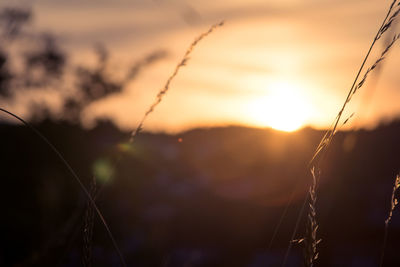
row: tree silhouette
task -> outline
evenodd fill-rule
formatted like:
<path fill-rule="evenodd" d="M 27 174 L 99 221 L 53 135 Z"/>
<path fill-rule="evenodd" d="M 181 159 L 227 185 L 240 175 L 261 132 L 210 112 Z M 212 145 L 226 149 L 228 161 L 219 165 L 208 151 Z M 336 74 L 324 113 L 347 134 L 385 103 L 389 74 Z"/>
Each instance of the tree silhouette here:
<path fill-rule="evenodd" d="M 165 57 L 167 53 L 162 50 L 153 52 L 141 58 L 128 67 L 122 78 L 114 77 L 110 64 L 111 60 L 110 52 L 102 45 L 97 45 L 94 50 L 97 56 L 97 61 L 95 66 L 80 65 L 76 66 L 68 62 L 69 54 L 60 47 L 55 36 L 50 33 L 38 33 L 28 27 L 32 20 L 33 16 L 31 8 L 7 7 L 0 10 L 0 100 L 7 101 L 12 101 L 17 94 L 29 90 L 40 90 L 45 89 L 55 91 L 62 96 L 62 118 L 74 122 L 78 122 L 83 111 L 86 107 L 94 102 L 114 94 L 121 93 L 131 81 L 137 77 L 143 68 Z M 31 119 L 40 120 L 45 118 L 52 119 L 51 112 L 48 106 L 42 103 L 30 102 Z M 73 90 L 65 90 L 66 76 L 73 81 L 74 86 Z"/>

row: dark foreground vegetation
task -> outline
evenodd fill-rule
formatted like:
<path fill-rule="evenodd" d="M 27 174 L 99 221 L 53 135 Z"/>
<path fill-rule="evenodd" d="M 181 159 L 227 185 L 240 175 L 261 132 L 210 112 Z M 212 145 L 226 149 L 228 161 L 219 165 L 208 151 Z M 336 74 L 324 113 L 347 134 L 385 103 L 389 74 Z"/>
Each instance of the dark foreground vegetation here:
<path fill-rule="evenodd" d="M 284 133 L 271 130 L 233 127 L 194 130 L 177 135 L 142 133 L 132 145 L 128 145 L 129 133 L 121 133 L 110 123 L 104 122 L 92 130 L 84 130 L 75 125 L 45 121 L 36 126 L 58 148 L 89 188 L 93 173 L 97 174 L 97 203 L 115 236 L 129 266 L 280 266 L 289 242 L 294 225 L 309 185 L 308 163 L 324 132 L 307 128 L 294 133 Z M 62 163 L 46 145 L 26 127 L 6 124 L 0 124 L 1 174 L 0 266 L 82 266 L 83 227 L 87 199 Z M 371 131 L 339 132 L 328 152 L 319 186 L 317 208 L 319 212 L 319 234 L 323 241 L 319 245 L 319 266 L 378 266 L 385 222 L 390 206 L 390 196 L 400 160 L 400 122 L 394 122 Z M 119 266 L 118 257 L 98 218 L 94 216 L 93 255 L 93 266 Z M 399 216 L 395 212 L 390 225 L 384 266 L 400 266 L 400 259 L 397 254 L 400 225 Z M 303 262 L 302 247 L 295 244 L 286 266 L 301 266 Z M 271 240 L 286 204 L 293 194 L 293 200 L 279 228 L 275 238 Z M 297 235 L 304 235 L 302 227 Z"/>

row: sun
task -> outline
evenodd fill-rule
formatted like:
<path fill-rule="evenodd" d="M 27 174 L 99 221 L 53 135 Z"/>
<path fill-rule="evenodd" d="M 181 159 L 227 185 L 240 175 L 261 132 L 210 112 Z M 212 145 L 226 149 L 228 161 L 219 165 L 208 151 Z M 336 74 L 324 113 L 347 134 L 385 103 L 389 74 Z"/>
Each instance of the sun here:
<path fill-rule="evenodd" d="M 278 82 L 270 85 L 270 89 L 268 94 L 257 98 L 249 102 L 247 110 L 248 114 L 252 123 L 257 126 L 263 127 L 267 126 L 279 130 L 289 132 L 294 131 L 304 126 L 310 115 L 310 106 L 300 94 L 300 89 L 298 86 L 285 82 Z"/>

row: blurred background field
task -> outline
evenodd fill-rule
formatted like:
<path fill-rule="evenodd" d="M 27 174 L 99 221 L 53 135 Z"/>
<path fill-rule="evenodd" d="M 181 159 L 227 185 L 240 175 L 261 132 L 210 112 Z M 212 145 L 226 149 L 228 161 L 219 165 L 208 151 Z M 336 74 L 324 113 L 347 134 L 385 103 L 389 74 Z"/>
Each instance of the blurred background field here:
<path fill-rule="evenodd" d="M 37 126 L 62 151 L 78 174 L 89 182 L 93 169 L 100 169 L 104 179 L 97 182 L 103 189 L 97 203 L 108 221 L 129 264 L 133 266 L 215 266 L 280 266 L 285 251 L 310 179 L 306 167 L 315 147 L 323 132 L 307 128 L 291 134 L 265 129 L 230 127 L 192 130 L 178 135 L 142 134 L 133 146 L 121 143 L 129 134 L 118 131 L 112 124 L 105 122 L 89 131 L 67 124 L 53 123 L 46 121 Z M 1 263 L 5 266 L 57 266 L 80 266 L 82 216 L 85 198 L 60 161 L 26 128 L 2 124 L 1 128 L 2 166 L 1 206 L 2 212 L 1 228 L 2 232 Z M 394 176 L 398 170 L 400 123 L 394 123 L 375 130 L 339 133 L 331 150 L 319 191 L 320 235 L 323 239 L 320 248 L 321 257 L 318 262 L 323 266 L 376 266 L 379 256 L 384 221 L 387 216 Z M 117 257 L 100 223 L 96 219 L 93 254 L 95 266 L 118 266 Z M 391 227 L 387 256 L 388 266 L 396 266 L 399 262 L 396 251 L 400 222 L 395 214 Z M 270 248 L 268 244 L 297 180 L 301 181 L 288 212 Z M 287 266 L 302 266 L 301 246 L 295 246 Z M 116 171 L 109 163 L 116 153 L 124 155 Z"/>

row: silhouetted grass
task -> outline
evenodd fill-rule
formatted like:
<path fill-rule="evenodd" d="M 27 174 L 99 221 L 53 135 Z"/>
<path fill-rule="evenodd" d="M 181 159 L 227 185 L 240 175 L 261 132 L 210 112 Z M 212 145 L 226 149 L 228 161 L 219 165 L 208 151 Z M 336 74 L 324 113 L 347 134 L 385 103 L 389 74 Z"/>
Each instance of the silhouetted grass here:
<path fill-rule="evenodd" d="M 181 68 L 186 65 L 190 58 L 190 54 L 200 41 L 211 33 L 217 28 L 223 26 L 224 22 L 222 22 L 215 24 L 209 28 L 209 30 L 205 32 L 200 35 L 192 42 L 181 60 L 176 66 L 173 72 L 169 77 L 166 82 L 164 86 L 158 93 L 155 100 L 146 111 L 140 122 L 136 129 L 132 133 L 129 142 L 133 142 L 134 139 L 141 130 L 145 121 L 149 114 L 153 112 L 155 108 L 162 100 L 164 96 L 168 91 L 170 87 L 171 82 L 176 76 Z"/>
<path fill-rule="evenodd" d="M 320 143 L 317 148 L 309 164 L 313 164 L 318 155 L 325 149 L 329 146 L 336 131 L 345 109 L 347 105 L 356 92 L 362 87 L 371 71 L 372 71 L 383 61 L 385 57 L 392 47 L 395 42 L 400 38 L 399 34 L 394 36 L 393 39 L 382 52 L 381 55 L 375 62 L 365 73 L 360 82 L 359 79 L 366 63 L 376 43 L 383 35 L 393 24 L 393 22 L 397 17 L 400 12 L 400 4 L 398 0 L 394 0 L 390 6 L 386 15 L 367 52 L 356 75 L 351 87 L 343 104 L 331 126 L 326 132 Z M 393 12 L 394 8 L 396 10 Z"/>
<path fill-rule="evenodd" d="M 15 118 L 28 127 L 45 142 L 60 159 L 78 183 L 88 200 L 86 210 L 84 217 L 83 236 L 83 253 L 82 262 L 85 267 L 92 266 L 92 246 L 94 211 L 99 216 L 110 238 L 119 257 L 122 266 L 127 266 L 124 258 L 110 229 L 101 212 L 97 206 L 94 199 L 99 195 L 96 191 L 96 177 L 93 177 L 93 180 L 90 184 L 90 191 L 83 185 L 82 181 L 58 149 L 42 134 L 32 125 L 17 115 L 5 109 L 0 108 L 0 111 L 5 113 Z M 185 66 L 189 59 L 189 57 L 193 50 L 201 40 L 207 36 L 217 28 L 223 25 L 223 21 L 210 27 L 209 30 L 201 34 L 194 40 L 186 51 L 181 61 L 180 61 L 162 89 L 158 93 L 154 102 L 145 113 L 138 127 L 131 135 L 130 142 L 132 142 L 142 128 L 144 122 L 147 117 L 163 99 L 163 97 L 167 92 L 172 81 L 178 73 L 181 67 Z M 142 67 L 164 56 L 164 53 L 158 53 L 158 52 L 150 55 L 135 64 L 130 70 L 125 80 L 126 82 L 132 80 L 138 73 Z M 100 57 L 102 63 L 104 66 L 107 56 L 103 52 L 103 56 Z"/>
<path fill-rule="evenodd" d="M 384 257 L 388 234 L 388 230 L 389 224 L 392 218 L 393 214 L 394 211 L 399 202 L 399 200 L 397 194 L 400 187 L 400 175 L 397 175 L 395 179 L 395 180 L 392 192 L 391 201 L 391 205 L 388 217 L 385 222 L 385 228 L 383 241 L 382 248 L 380 263 L 380 267 L 382 267 L 384 262 Z"/>
<path fill-rule="evenodd" d="M 373 40 L 358 70 L 344 102 L 330 127 L 325 133 L 317 147 L 309 163 L 312 180 L 301 212 L 298 219 L 302 216 L 303 210 L 307 210 L 307 214 L 304 237 L 297 240 L 291 240 L 282 265 L 285 265 L 288 254 L 289 255 L 292 243 L 301 243 L 304 247 L 304 257 L 305 265 L 309 267 L 315 266 L 319 255 L 318 245 L 322 240 L 318 237 L 317 202 L 317 195 L 321 170 L 321 163 L 325 158 L 326 152 L 330 145 L 339 127 L 345 110 L 354 95 L 363 87 L 371 73 L 383 62 L 394 45 L 400 38 L 400 34 L 395 34 L 391 40 L 382 51 L 379 56 L 369 68 L 364 71 L 365 66 L 375 45 L 381 38 L 390 29 L 400 13 L 400 4 L 398 0 L 394 0 L 391 4 L 384 19 Z M 88 203 L 84 220 L 84 233 L 83 262 L 84 266 L 92 266 L 91 246 L 93 233 L 93 218 L 94 212 L 99 216 L 119 256 L 122 265 L 126 266 L 124 258 L 102 214 L 95 203 L 96 187 L 93 181 L 90 192 L 86 189 L 81 180 L 62 155 L 51 143 L 51 142 L 26 121 L 11 112 L 0 107 L 0 111 L 6 113 L 20 121 L 35 132 L 53 151 L 61 160 L 78 183 L 87 198 Z M 144 123 L 147 118 L 161 102 L 166 94 L 170 89 L 170 85 L 179 72 L 182 67 L 186 65 L 194 49 L 202 39 L 206 37 L 217 28 L 222 26 L 223 22 L 211 26 L 206 32 L 198 36 L 190 45 L 167 80 L 165 84 L 157 94 L 154 101 L 145 112 L 137 127 L 130 135 L 129 142 L 132 143 L 143 128 Z M 385 230 L 381 256 L 380 266 L 383 266 L 384 256 L 388 233 L 388 228 L 395 209 L 398 204 L 398 199 L 396 195 L 400 187 L 400 176 L 398 175 L 395 180 L 391 200 L 391 206 L 388 217 L 385 222 Z M 140 68 L 159 58 L 161 54 L 155 54 L 145 58 L 132 68 L 127 76 L 126 82 L 136 76 Z M 298 220 L 293 231 L 293 238 L 298 230 Z M 347 123 L 354 113 L 344 120 L 343 124 Z M 277 228 L 273 235 L 273 239 L 276 236 Z M 272 239 L 269 246 L 271 248 Z"/>
<path fill-rule="evenodd" d="M 325 159 L 326 151 L 330 145 L 340 122 L 346 107 L 358 90 L 362 88 L 370 74 L 385 58 L 390 50 L 400 37 L 400 34 L 394 35 L 391 41 L 381 53 L 380 57 L 365 71 L 361 79 L 360 78 L 366 63 L 376 43 L 388 30 L 393 24 L 400 12 L 400 4 L 398 0 L 394 0 L 391 4 L 382 23 L 377 32 L 363 60 L 345 100 L 330 128 L 328 129 L 318 145 L 310 162 L 310 168 L 313 180 L 310 186 L 308 198 L 309 207 L 305 232 L 305 237 L 300 241 L 303 241 L 305 248 L 304 256 L 306 266 L 311 267 L 315 265 L 315 261 L 318 257 L 317 246 L 320 241 L 317 236 L 318 224 L 316 218 L 316 190 L 318 186 L 318 179 L 320 172 L 320 164 Z M 392 197 L 392 207 L 389 218 L 386 222 L 384 243 L 386 242 L 387 228 L 394 208 L 393 203 L 393 195 Z M 354 114 L 354 113 L 350 115 L 350 117 L 345 119 L 343 123 L 344 125 Z M 382 261 L 383 259 L 385 245 L 384 244 L 382 253 Z M 295 227 L 294 234 L 298 231 Z M 288 249 L 290 251 L 290 244 Z"/>
<path fill-rule="evenodd" d="M 26 126 L 32 130 L 36 135 L 46 143 L 62 162 L 75 179 L 86 196 L 88 200 L 100 219 L 106 230 L 108 235 L 112 242 L 114 247 L 117 252 L 122 265 L 123 266 L 127 266 L 124 258 L 120 249 L 104 217 L 99 209 L 96 204 L 92 196 L 83 184 L 82 181 L 67 161 L 62 155 L 61 153 L 47 138 L 34 127 L 29 123 L 20 117 L 13 113 L 0 107 L 0 111 L 5 113 L 13 117 L 21 122 Z"/>

